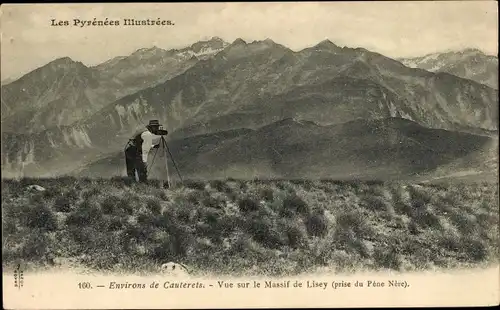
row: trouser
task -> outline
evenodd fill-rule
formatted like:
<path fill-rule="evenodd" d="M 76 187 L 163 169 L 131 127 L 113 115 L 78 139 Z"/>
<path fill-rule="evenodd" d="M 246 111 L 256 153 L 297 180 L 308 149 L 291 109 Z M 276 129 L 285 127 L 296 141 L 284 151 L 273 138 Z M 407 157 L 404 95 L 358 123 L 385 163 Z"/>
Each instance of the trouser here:
<path fill-rule="evenodd" d="M 142 156 L 136 146 L 130 144 L 126 149 L 125 152 L 126 165 L 127 173 L 128 177 L 135 181 L 136 179 L 135 173 L 137 172 L 139 178 L 139 182 L 143 182 L 147 181 L 147 169 L 146 165 L 142 160 Z"/>

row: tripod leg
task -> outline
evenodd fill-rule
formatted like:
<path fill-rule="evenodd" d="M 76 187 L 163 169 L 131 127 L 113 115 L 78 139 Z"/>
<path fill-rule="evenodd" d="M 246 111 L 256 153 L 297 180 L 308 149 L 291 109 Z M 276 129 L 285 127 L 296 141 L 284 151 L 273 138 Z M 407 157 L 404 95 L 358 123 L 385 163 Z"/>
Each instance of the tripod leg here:
<path fill-rule="evenodd" d="M 165 154 L 165 162 L 167 177 L 167 184 L 169 188 L 171 187 L 171 183 L 170 179 L 168 163 L 168 157 L 166 153 Z M 162 137 L 162 147 L 166 149 L 167 149 L 167 145 L 165 140 L 163 136 Z"/>
<path fill-rule="evenodd" d="M 173 158 L 173 157 L 168 147 L 165 142 L 166 147 L 172 161 L 176 170 L 178 175 L 181 182 L 182 183 L 183 181 L 181 175 L 174 159 Z"/>

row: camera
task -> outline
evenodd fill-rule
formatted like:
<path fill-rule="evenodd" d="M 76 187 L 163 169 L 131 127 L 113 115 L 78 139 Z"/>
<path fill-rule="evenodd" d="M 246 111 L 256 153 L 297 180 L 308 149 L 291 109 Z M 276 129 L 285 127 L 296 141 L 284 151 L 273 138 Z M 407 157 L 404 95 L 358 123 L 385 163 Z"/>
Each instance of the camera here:
<path fill-rule="evenodd" d="M 166 129 L 165 130 L 161 124 L 157 130 L 156 130 L 155 134 L 158 135 L 167 135 L 168 133 L 168 131 Z"/>

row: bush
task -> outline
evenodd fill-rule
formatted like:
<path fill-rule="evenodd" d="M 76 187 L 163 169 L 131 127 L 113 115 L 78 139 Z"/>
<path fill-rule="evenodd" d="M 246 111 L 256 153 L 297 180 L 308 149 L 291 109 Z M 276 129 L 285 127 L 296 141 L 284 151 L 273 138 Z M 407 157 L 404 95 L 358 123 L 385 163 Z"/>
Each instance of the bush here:
<path fill-rule="evenodd" d="M 147 209 L 151 211 L 154 214 L 161 214 L 162 208 L 160 200 L 157 198 L 149 198 L 148 200 L 147 198 L 146 205 Z"/>
<path fill-rule="evenodd" d="M 43 196 L 48 199 L 54 198 L 59 196 L 62 195 L 62 192 L 60 188 L 56 188 L 50 187 L 52 188 L 47 188 L 46 191 L 43 192 Z"/>
<path fill-rule="evenodd" d="M 82 198 L 85 200 L 87 200 L 96 196 L 100 194 L 101 191 L 102 190 L 96 187 L 93 187 L 89 189 L 82 192 Z"/>
<path fill-rule="evenodd" d="M 328 223 L 326 218 L 324 214 L 320 213 L 316 213 L 308 217 L 306 221 L 307 232 L 312 236 L 317 236 L 321 237 L 326 235 L 328 232 Z"/>
<path fill-rule="evenodd" d="M 487 257 L 488 253 L 486 247 L 482 241 L 473 239 L 469 237 L 465 237 L 463 241 L 462 242 L 462 247 L 467 261 L 476 262 L 482 261 Z"/>
<path fill-rule="evenodd" d="M 256 211 L 258 210 L 260 206 L 258 202 L 254 199 L 250 197 L 247 197 L 240 199 L 238 202 L 239 209 L 243 212 L 249 212 Z"/>
<path fill-rule="evenodd" d="M 186 181 L 184 182 L 184 186 L 190 189 L 192 189 L 202 191 L 205 189 L 205 183 L 201 181 L 194 181 L 190 180 L 192 181 Z"/>
<path fill-rule="evenodd" d="M 283 202 L 283 211 L 285 215 L 289 215 L 297 213 L 303 215 L 307 215 L 310 213 L 310 209 L 306 202 L 300 197 L 295 194 L 293 194 L 286 197 Z"/>
<path fill-rule="evenodd" d="M 118 198 L 119 197 L 108 196 L 104 198 L 100 204 L 103 212 L 105 214 L 116 214 L 119 208 L 120 208 L 119 204 L 120 202 Z"/>
<path fill-rule="evenodd" d="M 374 253 L 374 258 L 376 266 L 384 268 L 396 270 L 400 270 L 402 263 L 401 259 L 398 253 L 393 248 L 389 247 L 385 247 L 383 248 L 375 248 Z"/>
<path fill-rule="evenodd" d="M 22 259 L 23 258 L 29 261 L 44 261 L 49 253 L 49 241 L 46 235 L 43 231 L 36 232 L 35 230 L 33 234 L 28 235 L 27 239 L 24 244 L 21 250 Z"/>
<path fill-rule="evenodd" d="M 203 207 L 204 206 L 210 208 L 221 208 L 221 202 L 217 199 L 211 196 L 207 193 L 208 195 L 205 196 L 202 200 Z"/>
<path fill-rule="evenodd" d="M 426 210 L 422 212 L 419 212 L 414 216 L 415 220 L 422 228 L 441 229 L 442 229 L 442 226 L 440 221 L 438 217 L 427 210 Z"/>
<path fill-rule="evenodd" d="M 134 200 L 136 201 L 130 199 L 126 193 L 123 197 L 112 195 L 104 197 L 100 203 L 100 205 L 104 214 L 129 214 L 129 215 L 133 214 L 134 209 L 132 205 L 134 202 L 138 203 L 138 199 Z"/>
<path fill-rule="evenodd" d="M 59 212 L 69 212 L 71 211 L 73 207 L 72 204 L 73 203 L 68 197 L 64 196 L 59 196 L 61 197 L 57 197 L 54 202 L 54 209 Z"/>
<path fill-rule="evenodd" d="M 26 222 L 27 226 L 31 228 L 39 228 L 44 229 L 49 231 L 53 231 L 57 229 L 57 220 L 54 214 L 51 209 L 44 205 L 40 205 L 29 208 L 27 215 Z"/>
<path fill-rule="evenodd" d="M 260 189 L 260 198 L 261 196 L 263 200 L 268 202 L 272 202 L 274 198 L 274 193 L 272 189 L 267 187 L 265 187 Z"/>
<path fill-rule="evenodd" d="M 291 248 L 296 249 L 305 246 L 307 243 L 307 239 L 305 233 L 305 231 L 296 223 L 292 224 L 287 224 L 284 228 L 288 240 L 288 244 Z"/>
<path fill-rule="evenodd" d="M 251 220 L 249 228 L 249 233 L 252 235 L 253 239 L 262 244 L 263 246 L 274 249 L 286 244 L 279 232 L 273 225 L 269 219 L 265 218 L 255 218 Z"/>
<path fill-rule="evenodd" d="M 92 204 L 88 201 L 84 201 L 74 212 L 70 213 L 66 219 L 66 224 L 69 226 L 73 226 L 73 225 L 81 227 L 84 226 L 94 225 L 102 219 L 103 213 L 102 209 L 98 206 Z"/>
<path fill-rule="evenodd" d="M 361 238 L 373 235 L 373 230 L 367 223 L 365 217 L 362 213 L 358 211 L 354 211 L 348 212 L 349 211 L 344 211 L 337 216 L 336 221 L 337 231 L 339 232 L 351 230 Z"/>
<path fill-rule="evenodd" d="M 387 203 L 385 202 L 383 197 L 378 196 L 364 195 L 361 201 L 362 201 L 362 206 L 370 210 L 375 211 L 386 211 L 388 208 Z"/>
<path fill-rule="evenodd" d="M 233 192 L 230 186 L 225 182 L 220 180 L 215 180 L 210 182 L 210 186 L 220 192 L 227 193 Z"/>
<path fill-rule="evenodd" d="M 432 196 L 422 188 L 418 188 L 414 186 L 409 186 L 408 189 L 411 198 L 412 204 L 412 206 L 416 209 L 420 209 L 425 208 L 425 206 L 431 202 L 432 198 Z"/>

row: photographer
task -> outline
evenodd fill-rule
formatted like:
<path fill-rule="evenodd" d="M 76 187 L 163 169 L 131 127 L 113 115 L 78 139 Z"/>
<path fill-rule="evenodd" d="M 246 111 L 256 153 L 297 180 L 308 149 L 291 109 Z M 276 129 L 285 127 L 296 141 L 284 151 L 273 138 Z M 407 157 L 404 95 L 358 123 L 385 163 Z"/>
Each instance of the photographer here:
<path fill-rule="evenodd" d="M 147 166 L 148 154 L 152 148 L 159 148 L 159 144 L 162 134 L 166 135 L 168 131 L 160 129 L 160 125 L 158 120 L 151 120 L 144 130 L 136 134 L 128 143 L 125 152 L 127 174 L 129 178 L 135 181 L 135 172 L 137 171 L 139 178 L 139 182 L 143 182 L 147 181 Z"/>

